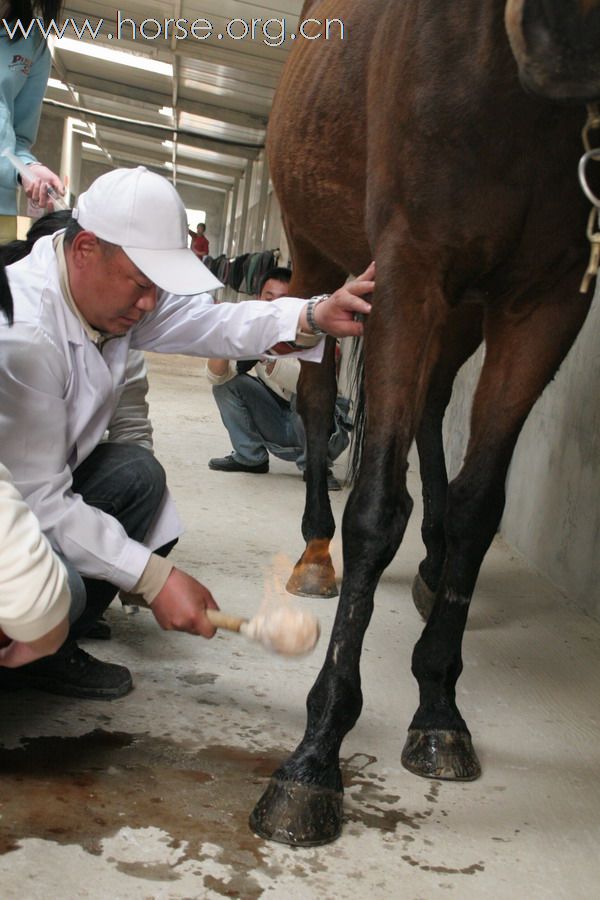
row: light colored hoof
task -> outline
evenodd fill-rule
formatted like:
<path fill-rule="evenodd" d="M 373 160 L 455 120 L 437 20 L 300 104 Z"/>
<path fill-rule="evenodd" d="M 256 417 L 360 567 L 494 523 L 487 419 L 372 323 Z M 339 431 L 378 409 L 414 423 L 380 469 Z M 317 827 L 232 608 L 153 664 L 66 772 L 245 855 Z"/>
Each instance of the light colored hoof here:
<path fill-rule="evenodd" d="M 334 569 L 328 549 L 330 541 L 324 540 L 314 540 L 308 544 L 302 556 L 296 564 L 286 586 L 286 590 L 290 593 L 299 596 L 326 598 L 332 598 L 338 595 Z"/>

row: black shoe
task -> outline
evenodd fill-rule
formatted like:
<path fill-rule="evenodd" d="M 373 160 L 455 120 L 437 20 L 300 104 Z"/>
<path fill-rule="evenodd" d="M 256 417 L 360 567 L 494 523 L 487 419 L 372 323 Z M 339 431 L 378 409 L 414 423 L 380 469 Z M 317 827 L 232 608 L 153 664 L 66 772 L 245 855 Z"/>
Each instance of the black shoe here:
<path fill-rule="evenodd" d="M 342 486 L 331 470 L 328 470 L 327 475 L 327 483 L 328 491 L 332 492 L 341 490 Z M 304 470 L 303 475 L 303 481 L 306 482 L 306 473 Z"/>
<path fill-rule="evenodd" d="M 124 696 L 133 688 L 130 672 L 126 667 L 100 661 L 79 648 L 73 641 L 68 641 L 56 654 L 15 669 L 3 669 L 0 674 L 0 687 L 11 689 L 32 688 L 51 693 L 69 697 L 111 700 Z"/>
<path fill-rule="evenodd" d="M 79 639 L 110 640 L 112 634 L 111 627 L 102 616 L 97 621 L 93 623 L 89 630 L 83 635 Z"/>
<path fill-rule="evenodd" d="M 332 492 L 341 490 L 342 486 L 338 479 L 334 475 L 330 469 L 327 474 L 327 481 L 328 491 Z"/>
<path fill-rule="evenodd" d="M 239 462 L 234 459 L 233 454 L 223 458 L 214 458 L 210 459 L 208 465 L 210 469 L 219 471 L 230 472 L 244 472 L 258 474 L 268 473 L 269 469 L 269 463 L 268 459 L 264 462 L 257 465 L 247 465 Z"/>

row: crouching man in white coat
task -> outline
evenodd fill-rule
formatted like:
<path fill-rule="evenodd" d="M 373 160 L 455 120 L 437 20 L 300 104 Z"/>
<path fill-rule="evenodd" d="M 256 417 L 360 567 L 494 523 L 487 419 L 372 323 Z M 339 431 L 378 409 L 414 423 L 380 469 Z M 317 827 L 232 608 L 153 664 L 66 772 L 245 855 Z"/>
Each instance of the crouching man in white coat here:
<path fill-rule="evenodd" d="M 121 395 L 129 348 L 221 358 L 253 358 L 266 354 L 292 353 L 317 362 L 321 356 L 321 334 L 360 335 L 363 327 L 354 314 L 369 312 L 370 304 L 362 298 L 374 290 L 373 269 L 320 302 L 289 298 L 267 304 L 257 301 L 214 305 L 204 292 L 221 285 L 187 246 L 187 220 L 182 202 L 169 181 L 142 168 L 114 170 L 98 178 L 80 198 L 65 232 L 39 239 L 29 256 L 5 269 L 8 281 L 0 290 L 10 290 L 14 305 L 14 327 L 0 325 L 0 442 L 3 460 L 50 542 L 67 565 L 72 594 L 84 596 L 85 611 L 71 627 L 69 639 L 55 655 L 10 672 L 16 683 L 71 696 L 111 699 L 127 693 L 133 684 L 127 668 L 101 662 L 80 651 L 75 640 L 86 633 L 120 589 L 143 595 L 161 627 L 212 637 L 215 632 L 204 611 L 217 605 L 208 589 L 165 559 L 179 531 L 166 488 L 165 471 L 146 448 L 101 441 Z"/>

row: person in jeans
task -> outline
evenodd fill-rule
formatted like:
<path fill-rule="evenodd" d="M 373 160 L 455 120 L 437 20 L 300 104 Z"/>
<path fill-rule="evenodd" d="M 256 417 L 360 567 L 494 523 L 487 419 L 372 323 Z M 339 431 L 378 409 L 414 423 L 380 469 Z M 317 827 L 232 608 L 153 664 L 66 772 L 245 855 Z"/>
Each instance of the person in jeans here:
<path fill-rule="evenodd" d="M 165 558 L 180 530 L 166 487 L 166 472 L 146 447 L 102 441 L 125 386 L 130 349 L 229 358 L 295 354 L 319 363 L 322 355 L 322 334 L 359 335 L 364 328 L 354 315 L 369 312 L 370 304 L 362 298 L 374 290 L 374 267 L 321 302 L 290 297 L 268 303 L 214 304 L 206 291 L 222 286 L 187 246 L 187 224 L 184 206 L 170 182 L 140 166 L 134 169 L 117 169 L 100 176 L 79 198 L 65 231 L 39 239 L 28 256 L 0 271 L 0 299 L 10 293 L 14 307 L 14 326 L 0 324 L 0 443 L 2 459 L 55 551 L 65 560 L 73 595 L 85 594 L 85 610 L 71 626 L 69 639 L 55 655 L 10 672 L 18 680 L 11 686 L 31 686 L 71 696 L 113 699 L 132 689 L 129 669 L 92 659 L 81 651 L 76 641 L 97 620 L 120 589 L 141 594 L 161 627 L 211 637 L 215 631 L 205 612 L 218 606 L 208 588 Z"/>
<path fill-rule="evenodd" d="M 304 474 L 306 439 L 302 420 L 296 409 L 296 393 L 300 367 L 297 359 L 284 358 L 276 360 L 250 360 L 235 363 L 227 360 L 208 359 L 206 373 L 224 425 L 229 434 L 233 450 L 227 457 L 209 459 L 209 468 L 217 471 L 262 474 L 269 472 L 269 453 L 283 460 L 293 462 Z M 333 426 L 328 447 L 328 488 L 334 492 L 342 487 L 331 470 L 333 462 L 348 445 L 351 425 L 348 415 L 350 402 L 345 398 L 337 397 Z M 292 272 L 289 268 L 277 267 L 266 271 L 259 285 L 258 299 L 268 301 L 287 296 Z"/>

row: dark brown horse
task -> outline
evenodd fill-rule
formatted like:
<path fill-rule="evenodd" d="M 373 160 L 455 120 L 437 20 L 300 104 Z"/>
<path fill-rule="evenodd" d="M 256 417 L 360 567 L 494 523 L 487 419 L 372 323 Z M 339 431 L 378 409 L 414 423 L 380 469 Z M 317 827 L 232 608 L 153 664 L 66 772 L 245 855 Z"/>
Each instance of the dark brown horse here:
<path fill-rule="evenodd" d="M 413 505 L 406 488 L 407 453 L 416 436 L 420 456 L 425 510 L 423 533 L 427 551 L 416 582 L 416 596 L 429 618 L 413 655 L 412 669 L 420 687 L 420 700 L 401 759 L 407 769 L 423 776 L 472 780 L 481 772 L 466 723 L 456 705 L 455 687 L 462 668 L 462 637 L 478 572 L 504 510 L 506 474 L 515 442 L 529 411 L 565 357 L 587 314 L 592 291 L 579 292 L 588 257 L 586 226 L 589 208 L 576 180 L 586 100 L 600 95 L 600 0 L 308 0 L 301 17 L 342 19 L 346 38 L 297 42 L 283 76 L 270 121 L 269 144 L 272 175 L 283 209 L 294 260 L 293 294 L 309 296 L 336 287 L 348 272 L 361 272 L 374 257 L 377 284 L 364 341 L 366 421 L 360 470 L 343 517 L 344 574 L 339 605 L 324 666 L 308 698 L 308 728 L 297 750 L 276 773 L 251 817 L 251 826 L 261 835 L 294 844 L 323 843 L 336 837 L 341 827 L 342 801 L 339 748 L 361 711 L 360 654 L 379 577 L 398 549 Z M 326 435 L 321 426 L 333 411 L 336 390 L 332 366 L 306 366 L 301 375 L 301 407 L 309 441 L 309 479 L 303 531 L 308 547 L 294 574 L 292 587 L 302 593 L 331 593 L 333 575 L 327 549 L 334 528 L 326 490 Z M 484 337 L 486 353 L 472 408 L 470 439 L 462 470 L 448 486 L 441 437 L 441 423 L 457 370 Z M 561 100 L 575 99 L 573 106 L 550 102 L 531 91 Z"/>

